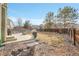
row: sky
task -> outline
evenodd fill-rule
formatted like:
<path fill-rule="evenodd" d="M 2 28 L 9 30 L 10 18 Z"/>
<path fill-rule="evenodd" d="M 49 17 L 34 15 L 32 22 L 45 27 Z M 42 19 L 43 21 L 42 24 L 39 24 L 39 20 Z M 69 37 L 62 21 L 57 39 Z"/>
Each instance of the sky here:
<path fill-rule="evenodd" d="M 12 20 L 13 20 L 14 23 L 17 24 L 17 21 L 20 17 L 24 23 L 25 20 L 30 20 L 30 22 L 34 25 L 39 25 L 44 21 L 45 17 L 48 12 L 54 12 L 55 16 L 56 15 L 59 8 L 63 8 L 65 6 L 69 6 L 73 7 L 77 9 L 79 9 L 79 4 L 77 3 L 8 3 L 8 17 Z M 79 21 L 78 20 L 78 22 L 79 22 Z"/>

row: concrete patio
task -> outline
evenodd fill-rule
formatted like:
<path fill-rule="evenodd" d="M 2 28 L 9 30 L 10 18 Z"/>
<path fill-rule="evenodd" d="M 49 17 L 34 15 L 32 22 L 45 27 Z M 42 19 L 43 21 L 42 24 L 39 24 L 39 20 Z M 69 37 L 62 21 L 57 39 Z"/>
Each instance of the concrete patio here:
<path fill-rule="evenodd" d="M 8 41 L 3 44 L 6 44 L 16 42 L 22 41 L 31 40 L 32 39 L 32 35 L 26 34 L 28 35 L 22 35 L 22 33 L 15 33 L 17 34 L 13 34 L 6 37 L 10 37 L 8 38 L 12 37 L 13 38 L 14 36 L 15 39 L 13 40 L 9 39 L 12 41 Z"/>

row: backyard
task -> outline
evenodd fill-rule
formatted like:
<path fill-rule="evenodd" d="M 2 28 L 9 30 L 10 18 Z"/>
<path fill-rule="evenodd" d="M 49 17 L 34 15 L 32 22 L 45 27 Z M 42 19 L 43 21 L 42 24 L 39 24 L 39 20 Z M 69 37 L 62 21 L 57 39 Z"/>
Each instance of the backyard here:
<path fill-rule="evenodd" d="M 12 3 L 11 4 L 7 3 L 0 3 L 0 56 L 79 56 L 79 19 L 78 21 L 79 17 L 79 12 L 77 8 L 76 4 L 64 4 L 66 3 L 62 4 L 43 4 L 37 3 L 39 4 L 28 4 L 30 3 L 26 4 L 28 3 L 20 4 L 22 3 L 18 4 Z M 52 8 L 55 7 L 57 8 Z M 22 7 L 24 8 L 21 8 Z"/>
<path fill-rule="evenodd" d="M 75 46 L 71 43 L 67 41 L 64 40 L 64 36 L 61 34 L 57 33 L 43 32 L 38 32 L 37 38 L 35 39 L 30 39 L 33 37 L 29 37 L 31 38 L 28 40 L 27 39 L 25 40 L 17 41 L 19 40 L 12 42 L 11 40 L 10 43 L 5 43 L 5 46 L 1 47 L 0 50 L 0 55 L 2 55 L 9 56 L 7 55 L 12 56 L 10 55 L 19 56 L 31 56 L 29 55 L 38 56 L 55 56 L 53 55 L 58 56 L 62 56 L 60 55 L 65 56 L 78 56 L 79 54 L 79 48 Z M 32 36 L 32 34 L 31 33 L 27 33 L 26 35 L 27 37 L 27 35 Z M 24 35 L 22 36 L 21 34 L 22 37 L 21 38 L 22 40 L 23 36 L 26 36 Z M 21 51 L 18 51 L 19 50 Z M 13 52 L 15 53 L 12 53 Z"/>

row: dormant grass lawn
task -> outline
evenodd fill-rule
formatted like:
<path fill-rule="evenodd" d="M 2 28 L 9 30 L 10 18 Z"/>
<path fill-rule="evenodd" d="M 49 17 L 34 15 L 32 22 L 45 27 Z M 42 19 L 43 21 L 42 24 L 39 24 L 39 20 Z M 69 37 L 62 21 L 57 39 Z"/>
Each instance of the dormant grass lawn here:
<path fill-rule="evenodd" d="M 64 43 L 64 39 L 62 35 L 57 33 L 49 32 L 38 32 L 37 34 L 37 38 L 36 39 L 42 42 L 44 42 L 49 45 L 58 45 Z M 26 33 L 29 35 L 32 35 L 31 31 L 30 33 Z"/>
<path fill-rule="evenodd" d="M 58 45 L 62 43 L 64 43 L 64 39 L 62 35 L 55 33 L 53 33 L 49 32 L 51 33 L 47 32 L 39 32 L 37 38 L 37 39 L 50 45 Z"/>

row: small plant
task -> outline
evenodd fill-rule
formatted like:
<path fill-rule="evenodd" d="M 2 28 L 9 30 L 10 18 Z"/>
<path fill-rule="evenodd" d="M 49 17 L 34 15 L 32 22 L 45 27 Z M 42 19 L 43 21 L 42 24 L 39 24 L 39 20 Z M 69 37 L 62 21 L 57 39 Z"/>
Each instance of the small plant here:
<path fill-rule="evenodd" d="M 0 47 L 1 45 L 1 32 L 0 34 Z"/>
<path fill-rule="evenodd" d="M 0 38 L 0 47 L 2 47 L 2 40 Z"/>
<path fill-rule="evenodd" d="M 0 37 L 0 47 L 1 47 L 4 45 L 2 44 L 3 42 L 1 38 L 1 34 Z"/>

